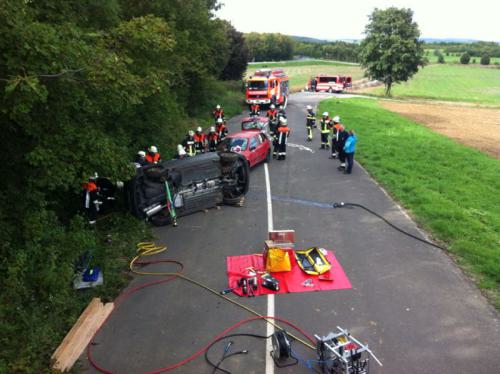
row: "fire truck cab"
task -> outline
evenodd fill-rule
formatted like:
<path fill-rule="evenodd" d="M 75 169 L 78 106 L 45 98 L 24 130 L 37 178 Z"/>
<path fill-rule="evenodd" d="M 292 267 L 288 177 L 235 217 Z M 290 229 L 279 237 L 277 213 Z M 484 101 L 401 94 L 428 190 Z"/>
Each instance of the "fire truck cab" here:
<path fill-rule="evenodd" d="M 289 79 L 285 72 L 281 69 L 262 69 L 256 71 L 246 82 L 246 103 L 250 105 L 253 104 L 268 105 L 272 104 L 279 105 L 286 105 L 289 92 Z"/>
<path fill-rule="evenodd" d="M 338 93 L 352 87 L 352 76 L 343 76 L 333 75 L 321 74 L 312 78 L 308 83 L 308 90 L 316 92 L 336 92 Z"/>

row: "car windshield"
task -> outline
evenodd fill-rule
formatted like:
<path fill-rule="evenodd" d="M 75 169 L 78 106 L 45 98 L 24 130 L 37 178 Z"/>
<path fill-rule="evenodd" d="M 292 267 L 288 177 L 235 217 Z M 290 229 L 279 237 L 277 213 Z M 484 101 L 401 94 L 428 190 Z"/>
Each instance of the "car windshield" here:
<path fill-rule="evenodd" d="M 248 143 L 248 139 L 244 138 L 229 138 L 228 141 L 227 147 L 230 151 L 237 152 L 245 151 L 247 148 Z"/>
<path fill-rule="evenodd" d="M 249 121 L 247 122 L 243 122 L 242 125 L 242 129 L 245 130 L 257 129 L 261 129 L 265 127 L 265 123 L 264 122 L 256 121 Z"/>
<path fill-rule="evenodd" d="M 249 81 L 248 84 L 248 88 L 251 90 L 267 90 L 268 86 L 268 82 L 267 81 L 259 80 L 257 81 Z"/>

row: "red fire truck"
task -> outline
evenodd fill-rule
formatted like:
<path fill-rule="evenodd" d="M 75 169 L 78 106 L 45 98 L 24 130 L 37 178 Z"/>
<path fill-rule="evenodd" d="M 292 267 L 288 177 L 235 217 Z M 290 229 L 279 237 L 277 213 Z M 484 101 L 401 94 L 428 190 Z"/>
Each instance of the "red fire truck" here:
<path fill-rule="evenodd" d="M 319 75 L 310 79 L 307 86 L 307 90 L 317 92 L 341 92 L 352 87 L 352 77 L 350 76 L 329 75 L 325 74 L 319 74 Z"/>
<path fill-rule="evenodd" d="M 281 69 L 262 69 L 256 71 L 246 82 L 246 103 L 250 105 L 252 104 L 269 105 L 269 104 L 282 105 L 286 106 L 289 92 L 289 79 L 285 72 Z"/>

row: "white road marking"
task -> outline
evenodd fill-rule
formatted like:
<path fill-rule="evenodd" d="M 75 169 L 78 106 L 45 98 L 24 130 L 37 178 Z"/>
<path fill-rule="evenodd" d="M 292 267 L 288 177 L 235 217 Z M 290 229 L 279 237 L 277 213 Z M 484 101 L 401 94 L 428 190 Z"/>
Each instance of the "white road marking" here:
<path fill-rule="evenodd" d="M 300 150 L 307 151 L 312 153 L 316 153 L 312 149 L 303 145 L 292 143 L 287 143 L 287 146 L 295 148 L 298 148 Z"/>
<path fill-rule="evenodd" d="M 271 193 L 269 173 L 268 169 L 268 165 L 266 162 L 264 165 L 266 188 L 267 203 L 268 227 L 268 232 L 273 230 L 272 198 Z M 271 339 L 266 339 L 266 357 L 265 374 L 274 374 L 274 362 L 271 357 L 270 353 L 272 349 Z M 274 317 L 275 313 L 275 299 L 273 294 L 269 294 L 267 298 L 267 316 Z M 269 336 L 274 333 L 274 326 L 267 322 L 266 335 Z"/>

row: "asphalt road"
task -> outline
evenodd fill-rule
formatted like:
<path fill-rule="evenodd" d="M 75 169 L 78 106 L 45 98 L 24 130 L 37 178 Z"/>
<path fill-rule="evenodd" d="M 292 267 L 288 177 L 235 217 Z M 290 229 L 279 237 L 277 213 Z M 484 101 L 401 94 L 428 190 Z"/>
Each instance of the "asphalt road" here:
<path fill-rule="evenodd" d="M 312 334 L 325 335 L 337 326 L 349 329 L 356 338 L 367 343 L 384 365 L 381 369 L 372 362 L 371 373 L 497 373 L 500 367 L 500 340 L 498 315 L 471 283 L 442 251 L 400 234 L 375 217 L 359 209 L 328 209 L 290 201 L 272 200 L 274 229 L 295 229 L 299 247 L 322 246 L 333 250 L 353 285 L 351 290 L 275 295 L 275 315 L 290 320 Z M 125 373 L 141 373 L 170 365 L 187 357 L 229 326 L 249 317 L 248 313 L 184 281 L 175 281 L 140 292 L 119 307 L 97 338 L 94 355 L 99 364 L 114 372 Z M 259 165 L 251 172 L 251 186 L 244 208 L 222 207 L 180 218 L 178 228 L 164 227 L 156 230 L 158 241 L 170 247 L 161 257 L 175 259 L 184 263 L 187 274 L 217 289 L 226 288 L 226 256 L 261 252 L 267 231 L 267 211 L 264 165 Z M 357 163 L 351 175 L 344 175 L 336 170 L 339 161 L 328 159 L 328 152 L 319 150 L 319 132 L 311 143 L 305 141 L 305 104 L 315 105 L 327 95 L 299 93 L 291 96 L 287 114 L 292 132 L 286 161 L 272 161 L 269 165 L 271 191 L 273 195 L 323 202 L 346 201 L 363 204 L 415 235 L 424 236 L 411 220 Z M 234 373 L 266 373 L 266 355 L 264 339 L 234 337 L 231 351 L 248 350 L 248 354 L 235 356 L 225 361 L 223 367 Z M 181 373 L 210 373 L 211 369 L 201 357 L 174 371 Z M 267 296 L 238 300 L 264 314 L 267 314 Z M 266 333 L 265 323 L 258 320 L 235 331 L 262 335 Z M 277 373 L 309 373 L 303 365 L 273 370 Z M 294 350 L 305 358 L 314 359 L 313 352 L 294 342 Z M 215 362 L 222 355 L 224 344 L 217 344 L 210 354 Z M 149 281 L 151 277 L 140 277 L 133 280 L 130 287 Z M 82 355 L 84 371 L 95 372 Z M 237 129 L 240 116 L 231 120 L 231 129 Z M 363 139 L 359 139 L 359 152 L 370 152 L 363 147 Z M 347 128 L 356 126 L 347 122 Z"/>

